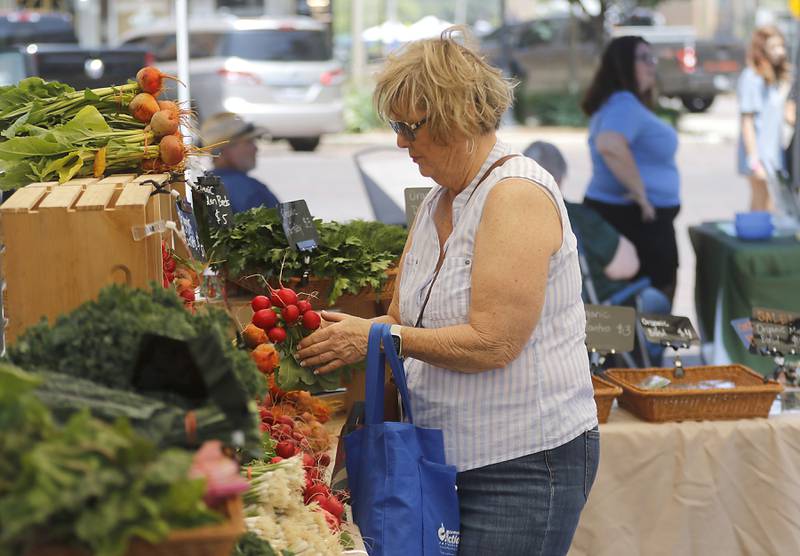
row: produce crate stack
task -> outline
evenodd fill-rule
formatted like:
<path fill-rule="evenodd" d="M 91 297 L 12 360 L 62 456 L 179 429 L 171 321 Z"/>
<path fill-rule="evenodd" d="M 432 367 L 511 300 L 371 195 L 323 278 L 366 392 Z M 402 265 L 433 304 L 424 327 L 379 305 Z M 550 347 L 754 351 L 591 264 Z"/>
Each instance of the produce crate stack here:
<path fill-rule="evenodd" d="M 167 195 L 151 195 L 155 190 L 153 184 L 141 184 L 151 179 L 161 186 L 169 180 L 169 174 L 141 175 L 126 174 L 99 179 L 90 178 L 73 180 L 60 185 L 55 182 L 34 183 L 20 189 L 0 207 L 0 221 L 6 248 L 3 260 L 4 279 L 7 287 L 5 312 L 8 319 L 5 338 L 10 343 L 29 326 L 46 317 L 52 322 L 54 318 L 95 297 L 101 288 L 112 283 L 121 283 L 136 287 L 145 287 L 151 282 L 161 282 L 163 273 L 161 247 L 162 234 L 155 233 L 140 241 L 134 241 L 132 229 L 161 220 L 175 220 L 169 205 L 161 199 L 172 199 Z"/>

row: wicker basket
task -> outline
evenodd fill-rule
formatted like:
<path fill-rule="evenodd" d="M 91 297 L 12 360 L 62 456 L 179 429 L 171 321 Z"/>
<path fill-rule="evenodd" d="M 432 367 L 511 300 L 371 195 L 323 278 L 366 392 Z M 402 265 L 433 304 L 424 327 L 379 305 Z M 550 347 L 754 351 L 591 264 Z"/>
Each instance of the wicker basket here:
<path fill-rule="evenodd" d="M 136 538 L 129 546 L 125 556 L 229 556 L 238 539 L 245 531 L 243 516 L 243 507 L 241 497 L 235 497 L 226 503 L 224 510 L 229 519 L 225 523 L 192 529 L 174 531 L 162 542 L 157 545 L 153 545 Z M 25 556 L 89 556 L 88 552 L 73 548 L 50 545 L 35 547 L 27 552 Z"/>
<path fill-rule="evenodd" d="M 619 404 L 643 419 L 653 422 L 696 420 L 730 420 L 757 417 L 767 417 L 775 396 L 784 389 L 776 381 L 765 382 L 762 376 L 743 366 L 734 364 L 727 366 L 701 366 L 684 368 L 685 373 L 682 378 L 675 378 L 673 369 L 663 368 L 635 369 L 609 369 L 604 376 L 622 388 L 623 392 L 619 398 Z M 637 385 L 651 375 L 661 375 L 676 384 L 695 383 L 704 380 L 729 380 L 737 385 L 730 389 L 684 390 L 669 387 L 653 390 L 640 389 Z"/>
<path fill-rule="evenodd" d="M 596 403 L 598 419 L 599 423 L 607 423 L 614 399 L 622 393 L 621 388 L 599 377 L 593 375 L 592 380 L 594 391 L 594 398 Z"/>

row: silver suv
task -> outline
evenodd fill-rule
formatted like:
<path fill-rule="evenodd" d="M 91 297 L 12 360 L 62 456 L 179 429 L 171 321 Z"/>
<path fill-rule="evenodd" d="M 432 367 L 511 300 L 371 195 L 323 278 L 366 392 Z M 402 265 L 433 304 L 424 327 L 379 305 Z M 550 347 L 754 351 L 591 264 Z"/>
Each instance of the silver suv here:
<path fill-rule="evenodd" d="M 266 127 L 274 139 L 286 138 L 295 150 L 312 151 L 317 147 L 321 134 L 341 132 L 344 128 L 342 86 L 344 75 L 341 65 L 334 60 L 327 30 L 323 24 L 311 18 L 303 17 L 241 19 L 221 16 L 213 20 L 191 20 L 189 26 L 190 74 L 191 95 L 200 119 L 222 111 L 235 112 L 250 122 Z M 123 44 L 145 46 L 153 55 L 155 64 L 165 73 L 173 74 L 177 71 L 175 27 L 173 23 L 152 26 L 131 32 L 122 38 Z"/>

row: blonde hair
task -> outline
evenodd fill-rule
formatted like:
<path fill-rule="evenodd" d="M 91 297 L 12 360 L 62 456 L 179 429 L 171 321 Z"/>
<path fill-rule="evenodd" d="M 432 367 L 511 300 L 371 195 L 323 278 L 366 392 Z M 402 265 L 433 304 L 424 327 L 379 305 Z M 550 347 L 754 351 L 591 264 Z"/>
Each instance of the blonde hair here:
<path fill-rule="evenodd" d="M 461 25 L 445 29 L 440 38 L 415 41 L 404 46 L 398 53 L 390 55 L 378 76 L 373 98 L 376 109 L 382 119 L 387 120 L 405 116 L 414 112 L 422 112 L 427 119 L 426 125 L 436 143 L 449 144 L 455 140 L 483 135 L 498 128 L 502 115 L 512 103 L 514 82 L 502 77 L 500 70 L 490 65 L 471 48 L 456 41 L 456 35 L 461 34 L 465 40 L 470 38 L 467 29 Z"/>
<path fill-rule="evenodd" d="M 763 26 L 756 29 L 753 34 L 748 52 L 748 61 L 755 71 L 769 84 L 788 80 L 790 70 L 788 59 L 785 58 L 782 62 L 775 66 L 770 62 L 767 53 L 766 43 L 770 38 L 777 37 L 786 45 L 785 38 L 778 28 L 774 26 Z"/>

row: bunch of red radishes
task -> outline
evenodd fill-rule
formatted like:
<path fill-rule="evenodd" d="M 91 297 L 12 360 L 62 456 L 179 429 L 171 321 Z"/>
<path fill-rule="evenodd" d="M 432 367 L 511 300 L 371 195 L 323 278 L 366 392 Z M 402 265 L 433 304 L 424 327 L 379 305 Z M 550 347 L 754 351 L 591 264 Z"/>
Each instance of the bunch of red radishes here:
<path fill-rule="evenodd" d="M 158 157 L 146 157 L 142 164 L 144 170 L 163 171 L 178 169 L 184 160 L 186 153 L 180 127 L 182 117 L 188 117 L 190 112 L 182 109 L 173 101 L 156 99 L 164 89 L 164 79 L 178 79 L 163 73 L 154 67 L 148 66 L 138 71 L 136 78 L 142 92 L 136 95 L 129 104 L 129 111 L 135 119 L 147 125 L 144 131 L 151 132 L 158 145 Z"/>
<path fill-rule="evenodd" d="M 269 340 L 274 344 L 280 344 L 287 341 L 287 338 L 297 341 L 312 331 L 318 329 L 321 323 L 321 318 L 319 314 L 312 310 L 311 303 L 306 299 L 299 299 L 297 293 L 290 288 L 282 287 L 278 289 L 270 288 L 270 297 L 260 295 L 253 298 L 251 302 L 251 308 L 253 309 L 252 324 L 265 331 Z"/>
<path fill-rule="evenodd" d="M 325 472 L 332 461 L 327 451 L 314 452 L 312 445 L 300 429 L 304 424 L 313 430 L 317 427 L 325 428 L 311 417 L 306 417 L 310 422 L 303 422 L 285 415 L 275 415 L 267 407 L 260 407 L 261 430 L 269 435 L 276 443 L 274 448 L 276 455 L 269 463 L 277 463 L 296 456 L 301 457 L 306 481 L 303 494 L 305 504 L 317 503 L 323 512 L 331 530 L 338 531 L 344 514 L 343 494 L 334 494 L 324 480 Z"/>

